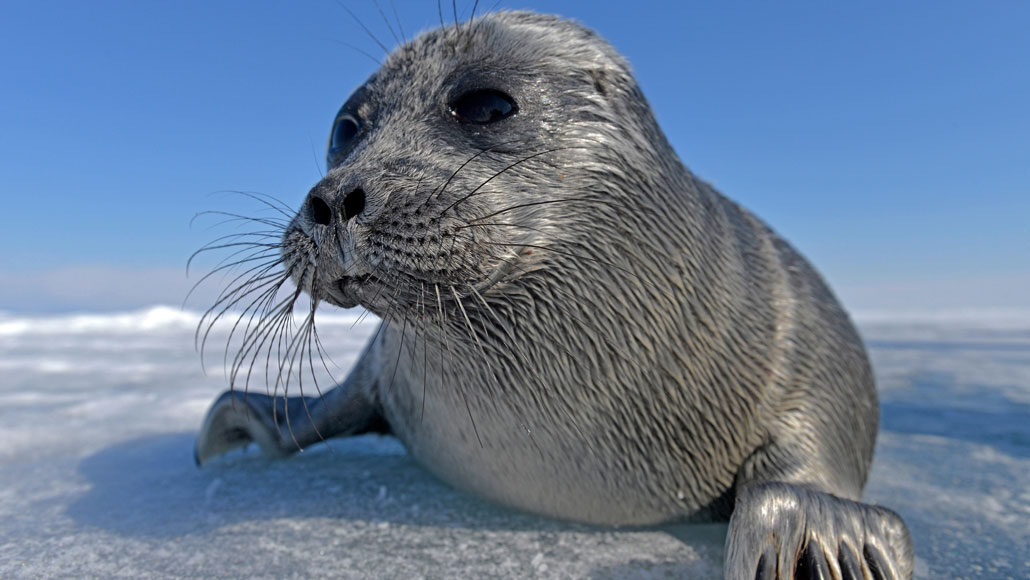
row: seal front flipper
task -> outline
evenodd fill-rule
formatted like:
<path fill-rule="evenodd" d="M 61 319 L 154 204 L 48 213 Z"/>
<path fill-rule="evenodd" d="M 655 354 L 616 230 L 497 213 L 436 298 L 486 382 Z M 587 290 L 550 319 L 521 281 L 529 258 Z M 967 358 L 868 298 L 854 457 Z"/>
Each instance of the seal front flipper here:
<path fill-rule="evenodd" d="M 725 579 L 730 580 L 746 579 L 767 580 L 821 579 L 846 580 L 908 580 L 913 573 L 913 548 L 909 534 L 900 516 L 887 509 L 844 499 L 797 485 L 779 482 L 744 484 L 739 489 L 727 536 Z"/>
<path fill-rule="evenodd" d="M 276 397 L 230 390 L 219 396 L 209 409 L 197 438 L 195 448 L 195 460 L 199 466 L 213 458 L 253 442 L 257 443 L 265 454 L 275 457 L 285 457 L 310 445 L 332 437 L 354 435 L 370 432 L 389 432 L 388 426 L 381 416 L 372 394 L 374 379 L 369 377 L 365 361 L 368 354 L 367 350 L 343 383 L 319 396 Z"/>

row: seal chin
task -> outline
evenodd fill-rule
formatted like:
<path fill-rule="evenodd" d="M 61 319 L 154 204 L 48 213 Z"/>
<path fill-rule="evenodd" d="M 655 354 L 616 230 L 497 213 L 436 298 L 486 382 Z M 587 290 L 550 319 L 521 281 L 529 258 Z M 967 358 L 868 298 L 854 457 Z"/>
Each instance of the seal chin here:
<path fill-rule="evenodd" d="M 327 285 L 324 289 L 326 300 L 331 303 L 342 308 L 352 308 L 358 305 L 360 301 L 356 298 L 359 282 L 356 277 L 345 276 Z"/>

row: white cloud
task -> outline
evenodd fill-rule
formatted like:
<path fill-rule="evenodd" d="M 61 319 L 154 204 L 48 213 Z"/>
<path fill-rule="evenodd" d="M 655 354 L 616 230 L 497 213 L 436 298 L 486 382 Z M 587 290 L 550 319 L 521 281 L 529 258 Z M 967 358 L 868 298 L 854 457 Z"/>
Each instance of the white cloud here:
<path fill-rule="evenodd" d="M 203 272 L 191 273 L 188 279 L 184 268 L 160 268 L 150 269 L 84 265 L 49 270 L 24 272 L 0 271 L 0 310 L 49 312 L 56 311 L 126 310 L 157 304 L 181 305 L 194 284 L 203 276 Z M 201 284 L 186 306 L 202 309 L 211 304 L 220 289 L 216 280 Z"/>
<path fill-rule="evenodd" d="M 1030 273 L 1009 273 L 1005 274 L 978 276 L 957 276 L 929 279 L 903 279 L 888 281 L 842 283 L 834 286 L 837 294 L 849 309 L 855 311 L 880 311 L 931 312 L 935 311 L 1021 309 L 1030 308 Z"/>

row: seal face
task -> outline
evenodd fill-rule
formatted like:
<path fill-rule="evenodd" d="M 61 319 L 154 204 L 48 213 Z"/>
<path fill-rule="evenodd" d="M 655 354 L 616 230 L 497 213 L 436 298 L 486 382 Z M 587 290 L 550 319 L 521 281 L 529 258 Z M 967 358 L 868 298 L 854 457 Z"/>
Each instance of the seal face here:
<path fill-rule="evenodd" d="M 557 518 L 616 525 L 730 517 L 726 578 L 861 577 L 908 577 L 912 569 L 911 543 L 901 518 L 886 510 L 858 503 L 872 457 L 878 413 L 872 376 L 860 338 L 827 286 L 805 260 L 770 228 L 687 171 L 667 142 L 623 58 L 592 31 L 559 18 L 522 12 L 503 12 L 424 34 L 400 48 L 344 104 L 331 127 L 326 174 L 285 229 L 279 248 L 285 275 L 311 297 L 312 305 L 363 306 L 383 318 L 380 328 L 345 382 L 321 397 L 265 397 L 227 392 L 212 406 L 197 442 L 198 463 L 253 440 L 273 454 L 286 454 L 330 436 L 387 430 L 402 440 L 414 459 L 451 484 L 503 504 Z M 277 325 L 257 323 L 251 345 L 267 339 Z"/>

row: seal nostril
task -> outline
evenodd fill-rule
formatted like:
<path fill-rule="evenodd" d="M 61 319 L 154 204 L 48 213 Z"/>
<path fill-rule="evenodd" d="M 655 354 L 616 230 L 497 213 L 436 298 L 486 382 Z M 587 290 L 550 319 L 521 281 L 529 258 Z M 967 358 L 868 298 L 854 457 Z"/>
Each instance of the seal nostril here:
<path fill-rule="evenodd" d="M 365 209 L 365 193 L 361 188 L 357 188 L 346 195 L 343 201 L 343 220 L 346 221 L 359 215 Z"/>
<path fill-rule="evenodd" d="M 332 215 L 331 209 L 327 203 L 319 197 L 315 196 L 311 196 L 310 200 L 311 216 L 314 222 L 321 225 L 327 225 L 330 223 Z"/>

